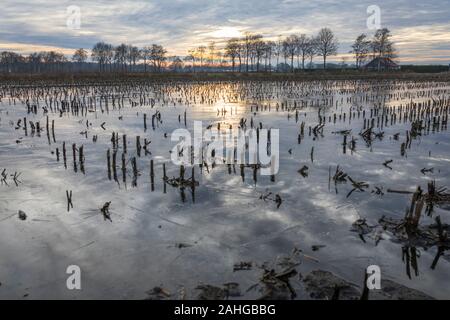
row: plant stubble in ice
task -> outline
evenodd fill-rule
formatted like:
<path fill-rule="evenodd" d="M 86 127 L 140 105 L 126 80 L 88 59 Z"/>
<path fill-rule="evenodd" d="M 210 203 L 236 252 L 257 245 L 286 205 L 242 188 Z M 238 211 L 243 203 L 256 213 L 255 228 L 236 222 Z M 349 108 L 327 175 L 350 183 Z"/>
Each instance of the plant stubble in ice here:
<path fill-rule="evenodd" d="M 171 135 L 171 141 L 178 143 L 173 147 L 171 154 L 171 160 L 175 165 L 206 164 L 210 165 L 219 161 L 226 164 L 251 165 L 259 165 L 261 175 L 274 175 L 278 173 L 279 167 L 279 129 L 265 129 L 261 128 L 245 130 L 240 128 L 236 129 L 224 129 L 208 127 L 205 131 L 203 128 L 202 121 L 194 121 L 193 138 L 190 131 L 183 128 L 179 128 L 173 131 Z"/>

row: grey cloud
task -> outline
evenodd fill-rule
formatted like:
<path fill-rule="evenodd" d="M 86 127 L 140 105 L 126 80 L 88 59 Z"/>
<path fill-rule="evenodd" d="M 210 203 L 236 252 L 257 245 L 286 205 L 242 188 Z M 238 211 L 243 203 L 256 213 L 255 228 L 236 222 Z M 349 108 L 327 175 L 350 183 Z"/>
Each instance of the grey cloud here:
<path fill-rule="evenodd" d="M 267 0 L 263 1 L 251 0 L 244 1 L 232 0 L 174 0 L 170 1 L 156 0 L 147 1 L 139 0 L 112 1 L 102 0 L 89 1 L 85 0 L 71 1 L 44 0 L 31 2 L 4 0 L 0 16 L 0 42 L 55 46 L 63 48 L 91 47 L 96 41 L 104 40 L 116 44 L 123 42 L 143 45 L 155 42 L 161 43 L 179 54 L 183 54 L 188 48 L 210 40 L 206 35 L 220 27 L 234 27 L 244 30 L 259 32 L 267 36 L 285 35 L 294 32 L 316 33 L 320 28 L 326 26 L 334 29 L 341 43 L 341 52 L 348 52 L 352 40 L 361 32 L 373 34 L 366 26 L 367 15 L 366 10 L 369 5 L 378 5 L 381 9 L 381 23 L 395 33 L 410 28 L 430 27 L 428 32 L 432 32 L 432 25 L 448 26 L 449 8 L 445 0 L 433 0 L 425 2 L 412 2 L 408 0 L 381 1 L 365 0 L 323 0 L 315 1 L 293 0 Z M 79 5 L 82 13 L 82 32 L 78 33 L 65 27 L 66 15 L 65 10 L 68 5 Z M 409 39 L 409 47 L 420 44 L 420 39 L 415 40 Z M 450 34 L 449 29 L 438 32 Z"/>

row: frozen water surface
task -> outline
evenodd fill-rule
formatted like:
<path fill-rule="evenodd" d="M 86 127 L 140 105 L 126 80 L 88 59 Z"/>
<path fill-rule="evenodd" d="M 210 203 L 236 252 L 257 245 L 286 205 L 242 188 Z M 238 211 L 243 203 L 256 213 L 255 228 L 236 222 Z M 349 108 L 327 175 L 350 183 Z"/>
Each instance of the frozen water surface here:
<path fill-rule="evenodd" d="M 231 282 L 239 282 L 243 298 L 258 298 L 258 290 L 245 291 L 259 280 L 262 270 L 256 266 L 291 253 L 295 247 L 303 251 L 297 271 L 304 275 L 315 269 L 328 270 L 351 282 L 362 285 L 365 267 L 375 264 L 381 267 L 382 277 L 421 291 L 435 298 L 450 298 L 448 252 L 444 253 L 434 270 L 430 268 L 438 248 L 417 248 L 417 275 L 412 267 L 409 278 L 401 244 L 385 231 L 378 244 L 371 234 L 364 241 L 350 228 L 357 219 L 364 218 L 369 225 L 375 225 L 381 217 L 402 218 L 410 203 L 411 195 L 388 193 L 388 189 L 415 191 L 418 185 L 425 190 L 429 181 L 436 180 L 437 186 L 450 186 L 450 139 L 445 125 L 422 131 L 401 156 L 401 145 L 406 139 L 406 131 L 411 129 L 411 121 L 401 118 L 399 108 L 437 101 L 448 107 L 440 116 L 448 114 L 450 84 L 439 82 L 375 82 L 353 81 L 304 82 L 205 82 L 131 83 L 109 86 L 100 84 L 60 87 L 2 87 L 0 107 L 0 170 L 6 169 L 7 180 L 0 187 L 0 298 L 69 298 L 142 299 L 152 287 L 161 286 L 176 296 L 177 290 L 184 287 L 188 298 L 196 297 L 196 287 L 201 283 L 219 286 Z M 178 177 L 180 168 L 171 162 L 169 152 L 176 144 L 169 139 L 173 130 L 185 127 L 192 132 L 194 119 L 203 121 L 203 129 L 219 122 L 237 127 L 241 118 L 247 119 L 248 128 L 252 117 L 255 126 L 280 129 L 280 169 L 274 180 L 258 173 L 255 183 L 252 168 L 245 168 L 245 179 L 241 178 L 239 165 L 234 169 L 219 163 L 213 168 L 195 166 L 195 179 L 199 182 L 193 198 L 191 188 L 185 188 L 183 198 L 180 189 L 167 184 L 165 193 L 162 166 L 166 163 L 167 177 Z M 397 113 L 396 121 L 379 124 L 375 115 L 374 133 L 385 132 L 368 146 L 359 133 L 364 131 L 364 110 L 366 122 L 374 110 Z M 329 169 L 334 174 L 337 165 L 356 181 L 364 181 L 370 186 L 363 192 L 356 191 L 347 197 L 352 188 L 350 182 L 339 184 L 329 183 Z M 77 264 L 82 270 L 82 291 L 66 289 L 66 267 Z M 108 178 L 107 150 L 113 151 L 112 132 L 118 133 L 117 160 L 117 181 Z M 90 111 L 77 114 L 63 110 L 60 101 L 75 99 Z M 450 223 L 450 213 L 442 208 L 435 208 L 432 218 L 422 214 L 421 223 L 430 225 L 439 214 L 443 223 Z M 75 170 L 71 145 L 84 146 L 84 173 L 77 157 Z M 143 149 L 139 158 L 136 149 L 136 136 L 150 141 L 147 155 Z M 123 134 L 127 135 L 126 180 L 124 184 L 122 173 Z M 245 261 L 255 263 L 251 270 L 233 272 L 233 265 Z M 282 203 L 279 209 L 273 201 L 259 198 L 269 192 L 280 195 Z M 290 280 L 300 299 L 305 297 L 299 277 Z M 104 219 L 100 209 L 109 200 L 112 222 Z M 323 132 L 316 135 L 308 130 L 319 125 L 319 114 L 324 120 Z M 135 156 L 139 175 L 133 186 L 132 160 Z M 41 133 L 32 135 L 30 122 L 40 122 Z M 68 212 L 66 190 L 72 191 L 73 208 Z M 153 158 L 155 174 L 153 192 L 150 177 L 150 162 Z M 152 129 L 152 115 L 160 111 L 161 119 Z M 67 161 L 65 169 L 62 153 L 63 142 L 67 143 Z M 342 130 L 350 130 L 344 151 Z M 297 171 L 306 165 L 309 174 L 304 177 Z M 298 138 L 302 121 L 305 131 L 299 145 Z M 27 214 L 26 221 L 18 218 L 19 209 Z M 13 179 L 14 173 L 20 173 L 17 187 Z M 353 151 L 350 142 L 352 137 L 358 140 Z M 147 130 L 144 129 L 143 113 L 147 114 Z M 187 165 L 185 176 L 190 177 L 192 168 Z M 421 173 L 422 168 L 433 168 L 433 172 Z M 28 122 L 26 135 L 23 124 L 24 116 Z M 55 125 L 54 140 L 51 131 L 52 119 Z M 390 169 L 382 164 L 391 158 Z M 47 115 L 49 119 L 49 138 L 46 129 Z M 315 252 L 311 246 L 324 245 Z M 375 193 L 378 186 L 385 195 Z M 57 162 L 56 147 L 60 154 Z"/>

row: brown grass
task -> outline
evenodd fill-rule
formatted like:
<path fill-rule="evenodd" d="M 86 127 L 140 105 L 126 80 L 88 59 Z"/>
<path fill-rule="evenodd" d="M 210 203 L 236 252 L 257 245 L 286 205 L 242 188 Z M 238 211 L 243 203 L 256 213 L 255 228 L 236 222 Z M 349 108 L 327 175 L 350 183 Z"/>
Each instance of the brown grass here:
<path fill-rule="evenodd" d="M 283 73 L 234 73 L 230 72 L 216 73 L 199 72 L 195 73 L 92 73 L 60 73 L 38 74 L 0 74 L 0 82 L 19 82 L 54 81 L 59 82 L 98 81 L 112 81 L 129 80 L 152 81 L 168 80 L 195 81 L 226 81 L 233 80 L 244 81 L 248 80 L 252 81 L 256 80 L 261 81 L 305 81 L 328 80 L 399 80 L 428 81 L 433 80 L 446 81 L 450 81 L 450 72 L 436 73 L 419 73 L 396 71 L 398 72 L 364 72 L 353 70 L 319 70 L 311 72 Z"/>

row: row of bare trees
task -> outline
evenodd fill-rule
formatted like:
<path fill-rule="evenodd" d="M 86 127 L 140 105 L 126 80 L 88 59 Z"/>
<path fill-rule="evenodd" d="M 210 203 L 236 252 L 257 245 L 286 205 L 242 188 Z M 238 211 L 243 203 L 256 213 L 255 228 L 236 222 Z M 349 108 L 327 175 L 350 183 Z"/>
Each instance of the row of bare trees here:
<path fill-rule="evenodd" d="M 293 72 L 297 69 L 312 68 L 314 57 L 320 57 L 323 68 L 327 68 L 327 57 L 337 55 L 339 43 L 331 29 L 323 28 L 315 35 L 309 36 L 305 34 L 293 35 L 275 40 L 266 39 L 260 34 L 246 33 L 240 38 L 233 38 L 227 41 L 224 47 L 218 48 L 213 41 L 208 46 L 202 45 L 189 51 L 185 57 L 173 56 L 167 56 L 167 51 L 162 45 L 154 44 L 140 48 L 123 43 L 117 46 L 103 42 L 99 42 L 94 45 L 90 52 L 82 48 L 76 50 L 69 60 L 64 54 L 53 51 L 45 52 L 38 52 L 25 56 L 9 51 L 0 52 L 0 72 L 33 72 L 98 70 L 102 72 L 161 72 L 166 70 L 175 71 L 195 72 L 208 70 L 221 71 L 229 70 L 234 72 L 287 71 Z M 385 58 L 395 58 L 396 54 L 392 40 L 392 35 L 388 29 L 379 29 L 370 40 L 365 34 L 359 35 L 353 44 L 350 53 L 354 54 L 356 67 L 361 68 L 367 59 L 376 57 Z"/>
<path fill-rule="evenodd" d="M 22 55 L 11 51 L 4 51 L 0 53 L 0 70 L 6 73 L 16 73 L 28 71 L 37 73 L 42 72 L 60 71 L 64 65 L 68 60 L 61 52 L 51 51 L 34 52 L 27 56 Z"/>
<path fill-rule="evenodd" d="M 90 57 L 95 64 L 88 63 L 89 55 L 88 51 L 82 48 L 76 50 L 70 59 L 63 54 L 55 51 L 41 52 L 35 52 L 26 56 L 10 51 L 4 51 L 0 53 L 0 72 L 7 73 L 13 73 L 28 72 L 32 73 L 49 72 L 59 72 L 88 70 L 92 71 L 99 70 L 102 72 L 109 71 L 121 71 L 125 72 L 129 71 L 134 72 L 142 69 L 147 73 L 147 66 L 156 72 L 161 72 L 164 67 L 164 63 L 167 59 L 166 55 L 167 51 L 160 45 L 155 44 L 141 49 L 131 45 L 121 44 L 116 47 L 110 44 L 103 42 L 99 42 L 94 45 L 91 51 Z M 138 64 L 143 60 L 143 68 L 138 68 Z"/>
<path fill-rule="evenodd" d="M 103 42 L 98 42 L 93 46 L 91 56 L 93 61 L 97 62 L 101 71 L 113 70 L 128 71 L 136 71 L 136 65 L 143 60 L 144 72 L 147 72 L 148 63 L 152 66 L 153 71 L 162 72 L 163 64 L 167 59 L 166 55 L 167 51 L 160 45 L 155 44 L 141 48 L 132 45 L 122 44 L 116 47 L 110 44 Z M 79 62 L 81 57 L 86 61 L 87 59 L 87 52 L 83 51 L 85 49 L 78 49 L 72 58 Z M 76 54 L 83 52 L 83 54 Z"/>
<path fill-rule="evenodd" d="M 240 73 L 245 68 L 246 73 L 256 67 L 256 71 L 260 71 L 263 63 L 265 71 L 272 70 L 272 62 L 276 60 L 276 68 L 278 69 L 282 58 L 284 61 L 284 66 L 289 65 L 292 73 L 295 68 L 295 59 L 297 62 L 297 68 L 305 69 L 305 62 L 309 60 L 310 66 L 315 55 L 323 58 L 323 68 L 326 68 L 326 62 L 328 57 L 337 54 L 339 44 L 337 39 L 333 32 L 327 28 L 322 28 L 316 36 L 308 36 L 304 34 L 298 35 L 290 35 L 284 39 L 280 38 L 276 41 L 264 41 L 263 35 L 247 33 L 241 38 L 234 38 L 229 40 L 225 47 L 225 55 L 230 58 L 233 72 L 238 65 Z M 199 55 L 202 52 L 198 51 Z"/>

